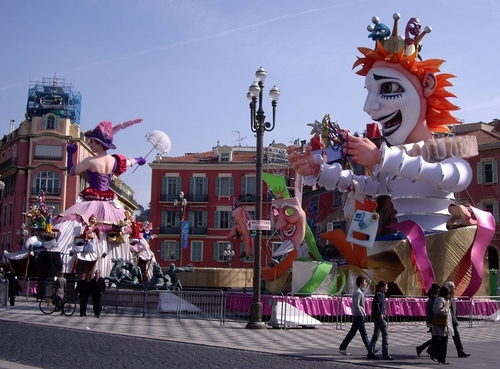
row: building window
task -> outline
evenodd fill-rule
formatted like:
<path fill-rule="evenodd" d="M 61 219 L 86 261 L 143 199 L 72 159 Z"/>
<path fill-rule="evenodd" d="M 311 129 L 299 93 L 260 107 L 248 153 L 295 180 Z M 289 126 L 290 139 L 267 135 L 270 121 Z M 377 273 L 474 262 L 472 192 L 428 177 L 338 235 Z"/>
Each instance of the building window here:
<path fill-rule="evenodd" d="M 182 188 L 182 177 L 162 177 L 162 186 L 161 201 L 166 201 L 171 202 L 178 198 L 179 193 Z"/>
<path fill-rule="evenodd" d="M 233 196 L 234 192 L 234 178 L 230 177 L 217 177 L 216 180 L 216 195 L 219 196 Z"/>
<path fill-rule="evenodd" d="M 43 190 L 46 195 L 60 195 L 60 177 L 58 173 L 51 171 L 41 171 L 36 174 L 34 178 L 33 189 L 33 194 L 40 194 Z"/>
<path fill-rule="evenodd" d="M 35 154 L 34 159 L 39 160 L 62 160 L 62 148 L 59 144 L 59 146 L 47 145 L 36 145 L 35 148 Z"/>
<path fill-rule="evenodd" d="M 225 261 L 223 253 L 229 243 L 230 246 L 230 242 L 215 242 L 214 245 L 214 260 L 217 261 L 223 262 Z"/>
<path fill-rule="evenodd" d="M 495 223 L 499 223 L 500 222 L 499 213 L 499 208 L 498 201 L 483 201 L 479 203 L 478 204 L 478 208 L 491 213 L 495 219 Z"/>
<path fill-rule="evenodd" d="M 253 254 L 250 256 L 246 256 L 244 259 L 238 258 L 244 262 L 253 262 L 254 260 L 254 255 Z M 239 245 L 239 254 L 237 255 L 241 255 L 245 250 L 245 246 L 243 242 L 242 241 Z M 236 258 L 236 253 L 235 255 Z M 236 252 L 236 250 L 234 251 Z"/>
<path fill-rule="evenodd" d="M 12 237 L 12 233 L 10 232 L 8 232 L 7 237 L 7 249 L 10 253 L 11 251 Z"/>
<path fill-rule="evenodd" d="M 208 177 L 190 177 L 190 193 L 189 200 L 197 202 L 204 202 L 208 201 Z"/>
<path fill-rule="evenodd" d="M 203 242 L 199 241 L 193 241 L 191 244 L 191 261 L 199 262 L 203 260 Z"/>
<path fill-rule="evenodd" d="M 188 215 L 189 219 L 190 228 L 189 233 L 192 234 L 207 234 L 207 222 L 208 212 L 206 211 L 189 211 Z"/>
<path fill-rule="evenodd" d="M 52 215 L 54 216 L 60 214 L 60 204 L 58 203 L 46 202 L 45 204 L 49 210 Z"/>
<path fill-rule="evenodd" d="M 215 221 L 214 228 L 221 229 L 229 229 L 233 227 L 232 212 L 233 211 L 215 211 Z"/>
<path fill-rule="evenodd" d="M 477 184 L 489 184 L 498 183 L 498 165 L 497 161 L 484 161 L 482 162 L 478 162 L 476 166 L 477 172 Z"/>
<path fill-rule="evenodd" d="M 178 216 L 178 211 L 162 211 L 161 216 L 160 234 L 172 234 L 179 233 L 180 231 L 179 226 L 180 228 L 180 220 Z"/>
<path fill-rule="evenodd" d="M 58 121 L 54 115 L 47 115 L 49 116 L 44 116 L 42 120 L 42 129 L 49 129 L 53 130 L 58 129 Z"/>
<path fill-rule="evenodd" d="M 13 203 L 10 203 L 9 206 L 9 224 L 12 224 L 13 220 Z"/>
<path fill-rule="evenodd" d="M 343 194 L 337 189 L 336 188 L 333 192 L 333 207 L 342 207 L 343 203 Z"/>
<path fill-rule="evenodd" d="M 229 162 L 230 160 L 230 153 L 221 153 L 220 157 L 220 161 L 223 162 Z"/>
<path fill-rule="evenodd" d="M 164 260 L 178 260 L 179 242 L 167 241 L 166 241 L 162 241 L 161 246 L 161 259 Z"/>
<path fill-rule="evenodd" d="M 240 201 L 247 202 L 255 202 L 256 192 L 256 178 L 253 176 L 243 176 L 241 186 L 241 192 Z"/>

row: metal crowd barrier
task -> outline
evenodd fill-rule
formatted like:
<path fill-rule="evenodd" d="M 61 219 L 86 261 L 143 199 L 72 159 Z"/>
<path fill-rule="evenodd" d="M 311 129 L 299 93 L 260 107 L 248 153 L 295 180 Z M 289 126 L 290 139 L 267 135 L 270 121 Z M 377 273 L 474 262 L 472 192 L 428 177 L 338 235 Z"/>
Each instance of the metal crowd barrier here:
<path fill-rule="evenodd" d="M 176 291 L 154 289 L 146 285 L 123 285 L 117 286 L 113 285 L 104 292 L 102 303 L 105 312 L 115 314 L 130 314 L 144 317 L 152 316 L 178 320 L 191 319 L 219 321 L 222 326 L 227 322 L 249 322 L 254 295 L 252 290 L 192 289 L 174 290 Z M 336 329 L 347 329 L 344 325 L 352 322 L 352 295 L 326 296 L 305 296 L 268 294 L 262 291 L 261 300 L 263 307 L 263 321 L 269 326 L 280 329 L 299 328 L 310 328 L 325 324 L 334 325 Z M 476 296 L 472 298 L 464 297 L 457 298 L 457 316 L 463 327 L 471 327 L 500 322 L 500 297 Z M 427 298 L 420 296 L 392 296 L 387 299 L 387 322 L 394 327 L 403 326 L 425 327 L 425 309 Z M 38 280 L 20 279 L 23 290 L 22 296 L 28 299 L 37 298 L 43 287 L 38 285 Z M 0 285 L 1 309 L 8 304 L 8 285 L 3 281 Z M 76 300 L 74 281 L 68 281 L 66 293 Z M 53 279 L 45 281 L 45 294 L 50 293 Z M 372 294 L 365 297 L 368 312 L 371 311 Z M 366 322 L 372 322 L 369 314 Z M 91 297 L 88 305 L 92 304 Z"/>

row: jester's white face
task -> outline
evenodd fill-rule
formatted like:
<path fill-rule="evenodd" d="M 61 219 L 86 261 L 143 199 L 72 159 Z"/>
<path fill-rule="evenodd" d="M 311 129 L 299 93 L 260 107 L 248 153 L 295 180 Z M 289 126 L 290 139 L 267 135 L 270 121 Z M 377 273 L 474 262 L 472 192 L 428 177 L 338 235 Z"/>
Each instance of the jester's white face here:
<path fill-rule="evenodd" d="M 368 113 L 373 120 L 379 122 L 381 125 L 383 135 L 391 145 L 398 145 L 408 143 L 410 137 L 418 125 L 424 124 L 425 116 L 425 112 L 427 104 L 422 85 L 416 76 L 406 70 L 398 65 L 386 62 L 376 62 L 373 67 L 368 73 L 365 80 L 365 85 L 368 93 L 363 110 Z"/>

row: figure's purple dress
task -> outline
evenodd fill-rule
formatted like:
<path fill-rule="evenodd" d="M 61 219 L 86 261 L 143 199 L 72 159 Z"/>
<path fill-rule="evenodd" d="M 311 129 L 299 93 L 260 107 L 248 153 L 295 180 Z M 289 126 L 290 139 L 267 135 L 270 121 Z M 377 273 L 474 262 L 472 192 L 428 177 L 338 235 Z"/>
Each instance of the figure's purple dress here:
<path fill-rule="evenodd" d="M 116 194 L 108 187 L 114 173 L 123 174 L 123 157 L 119 157 L 111 174 L 103 174 L 86 171 L 89 187 L 80 193 L 76 203 L 57 216 L 53 220 L 53 229 L 58 231 L 57 241 L 52 250 L 60 252 L 63 265 L 63 272 L 75 272 L 74 268 L 76 260 L 96 261 L 95 268 L 100 269 L 103 276 L 108 276 L 113 264 L 111 260 L 119 258 L 136 264 L 135 257 L 154 261 L 154 255 L 149 248 L 138 253 L 131 249 L 129 243 L 129 234 L 131 230 L 129 225 L 123 223 L 127 221 L 125 212 L 118 200 Z M 84 247 L 79 247 L 80 237 L 85 231 L 85 227 L 89 225 L 89 219 L 93 214 L 97 218 L 98 229 L 93 240 L 86 243 Z M 117 238 L 112 236 L 121 233 L 124 238 L 116 243 Z M 152 262 L 146 263 L 152 266 Z M 149 269 L 145 272 L 150 274 Z"/>

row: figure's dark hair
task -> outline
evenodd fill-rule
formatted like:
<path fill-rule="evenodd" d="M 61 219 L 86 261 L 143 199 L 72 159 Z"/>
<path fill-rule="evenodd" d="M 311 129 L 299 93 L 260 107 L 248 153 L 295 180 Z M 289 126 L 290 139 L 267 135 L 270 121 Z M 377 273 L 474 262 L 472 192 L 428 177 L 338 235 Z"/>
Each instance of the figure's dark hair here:
<path fill-rule="evenodd" d="M 439 294 L 438 295 L 442 297 L 446 297 L 445 298 L 449 296 L 450 292 L 449 288 L 445 286 L 442 286 L 439 291 Z"/>
<path fill-rule="evenodd" d="M 356 279 L 356 285 L 359 286 L 360 286 L 362 282 L 366 280 L 366 278 L 362 276 L 358 276 Z"/>
<path fill-rule="evenodd" d="M 380 280 L 378 284 L 377 285 L 377 289 L 379 289 L 386 285 L 388 285 L 388 282 L 384 281 L 385 280 Z"/>

